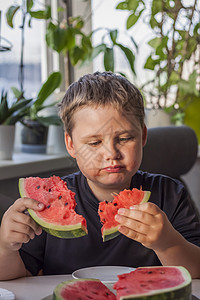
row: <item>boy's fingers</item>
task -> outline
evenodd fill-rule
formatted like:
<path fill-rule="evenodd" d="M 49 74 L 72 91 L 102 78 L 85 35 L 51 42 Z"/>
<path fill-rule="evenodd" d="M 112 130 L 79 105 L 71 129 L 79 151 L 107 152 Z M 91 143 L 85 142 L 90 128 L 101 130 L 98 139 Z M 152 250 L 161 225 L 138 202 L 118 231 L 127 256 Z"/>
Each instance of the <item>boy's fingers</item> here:
<path fill-rule="evenodd" d="M 155 204 L 151 202 L 148 202 L 144 203 L 132 206 L 131 208 L 130 206 L 130 209 L 135 210 L 143 211 L 147 213 L 155 216 L 156 215 L 159 213 L 160 213 L 160 208 Z"/>
<path fill-rule="evenodd" d="M 29 208 L 35 210 L 43 210 L 45 207 L 46 206 L 42 203 L 30 198 L 24 197 L 25 198 L 20 198 L 15 201 L 14 206 L 15 204 L 15 209 L 20 212 L 22 212 Z"/>
<path fill-rule="evenodd" d="M 18 223 L 23 225 L 25 226 L 29 226 L 35 233 L 36 234 L 38 235 L 42 233 L 42 229 L 41 228 L 30 216 L 26 214 L 22 214 L 21 212 L 17 212 L 14 217 L 13 219 L 16 225 Z"/>
<path fill-rule="evenodd" d="M 121 208 L 118 210 L 118 214 L 116 215 L 116 219 L 117 217 L 117 215 L 122 216 L 141 222 L 145 224 L 153 224 L 155 221 L 155 216 L 146 212 L 140 210 L 134 209 L 129 209 Z M 120 220 L 117 220 L 117 221 L 121 223 Z"/>

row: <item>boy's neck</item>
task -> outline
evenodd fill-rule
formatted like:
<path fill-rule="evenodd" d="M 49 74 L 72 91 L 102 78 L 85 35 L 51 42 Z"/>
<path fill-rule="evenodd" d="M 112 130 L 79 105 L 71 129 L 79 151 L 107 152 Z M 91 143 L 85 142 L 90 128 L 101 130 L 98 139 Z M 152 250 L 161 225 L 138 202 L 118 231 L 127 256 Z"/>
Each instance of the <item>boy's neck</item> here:
<path fill-rule="evenodd" d="M 87 179 L 88 184 L 93 193 L 100 203 L 101 201 L 108 200 L 106 201 L 110 202 L 112 201 L 114 197 L 113 198 L 113 193 L 115 194 L 119 194 L 119 192 L 125 189 L 130 189 L 130 183 L 128 183 L 124 186 L 123 187 L 111 188 L 106 188 L 102 187 L 99 185 L 94 184 L 94 183 Z"/>

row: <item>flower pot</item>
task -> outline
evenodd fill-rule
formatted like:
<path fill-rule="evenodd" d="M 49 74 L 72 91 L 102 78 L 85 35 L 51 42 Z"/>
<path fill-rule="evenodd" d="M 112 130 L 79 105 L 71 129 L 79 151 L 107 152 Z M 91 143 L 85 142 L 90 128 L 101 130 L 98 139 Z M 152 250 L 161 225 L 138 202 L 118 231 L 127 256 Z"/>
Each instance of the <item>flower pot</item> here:
<path fill-rule="evenodd" d="M 14 147 L 15 129 L 15 125 L 0 125 L 0 160 L 11 160 L 12 158 L 13 151 Z"/>
<path fill-rule="evenodd" d="M 22 129 L 21 132 L 22 152 L 31 153 L 46 153 L 47 143 L 48 129 L 49 128 L 36 121 L 28 120 L 24 121 L 24 125 L 25 124 Z"/>

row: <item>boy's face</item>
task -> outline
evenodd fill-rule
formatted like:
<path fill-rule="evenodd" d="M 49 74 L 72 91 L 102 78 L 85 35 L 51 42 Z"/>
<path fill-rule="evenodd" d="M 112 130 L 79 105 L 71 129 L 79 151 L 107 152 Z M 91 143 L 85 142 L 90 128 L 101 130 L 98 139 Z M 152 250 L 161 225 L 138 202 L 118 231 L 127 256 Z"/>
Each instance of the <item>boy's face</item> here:
<path fill-rule="evenodd" d="M 97 108 L 91 106 L 82 108 L 76 112 L 73 117 L 74 123 L 74 127 L 72 131 L 72 138 L 66 133 L 66 146 L 69 153 L 72 157 L 76 158 L 78 166 L 87 179 L 89 185 L 92 189 L 98 188 L 118 190 L 120 189 L 129 188 L 132 176 L 136 173 L 140 165 L 142 157 L 142 149 L 146 141 L 146 126 L 143 130 L 138 120 L 133 116 L 131 122 L 121 115 L 118 110 L 109 105 L 110 106 L 101 106 Z"/>

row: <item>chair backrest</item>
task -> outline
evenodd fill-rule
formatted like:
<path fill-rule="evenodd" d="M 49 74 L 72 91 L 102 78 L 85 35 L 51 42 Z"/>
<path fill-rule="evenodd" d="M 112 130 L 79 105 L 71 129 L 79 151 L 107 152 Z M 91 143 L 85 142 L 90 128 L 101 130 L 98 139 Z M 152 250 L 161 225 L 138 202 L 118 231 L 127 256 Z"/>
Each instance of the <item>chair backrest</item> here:
<path fill-rule="evenodd" d="M 148 133 L 147 142 L 143 150 L 143 158 L 142 163 L 140 167 L 141 170 L 146 171 L 153 173 L 158 173 L 162 174 L 167 175 L 174 178 L 180 179 L 180 176 L 184 175 L 191 169 L 195 162 L 197 158 L 198 147 L 198 143 L 196 135 L 193 129 L 187 126 L 168 126 L 166 127 L 157 127 L 148 129 Z"/>

